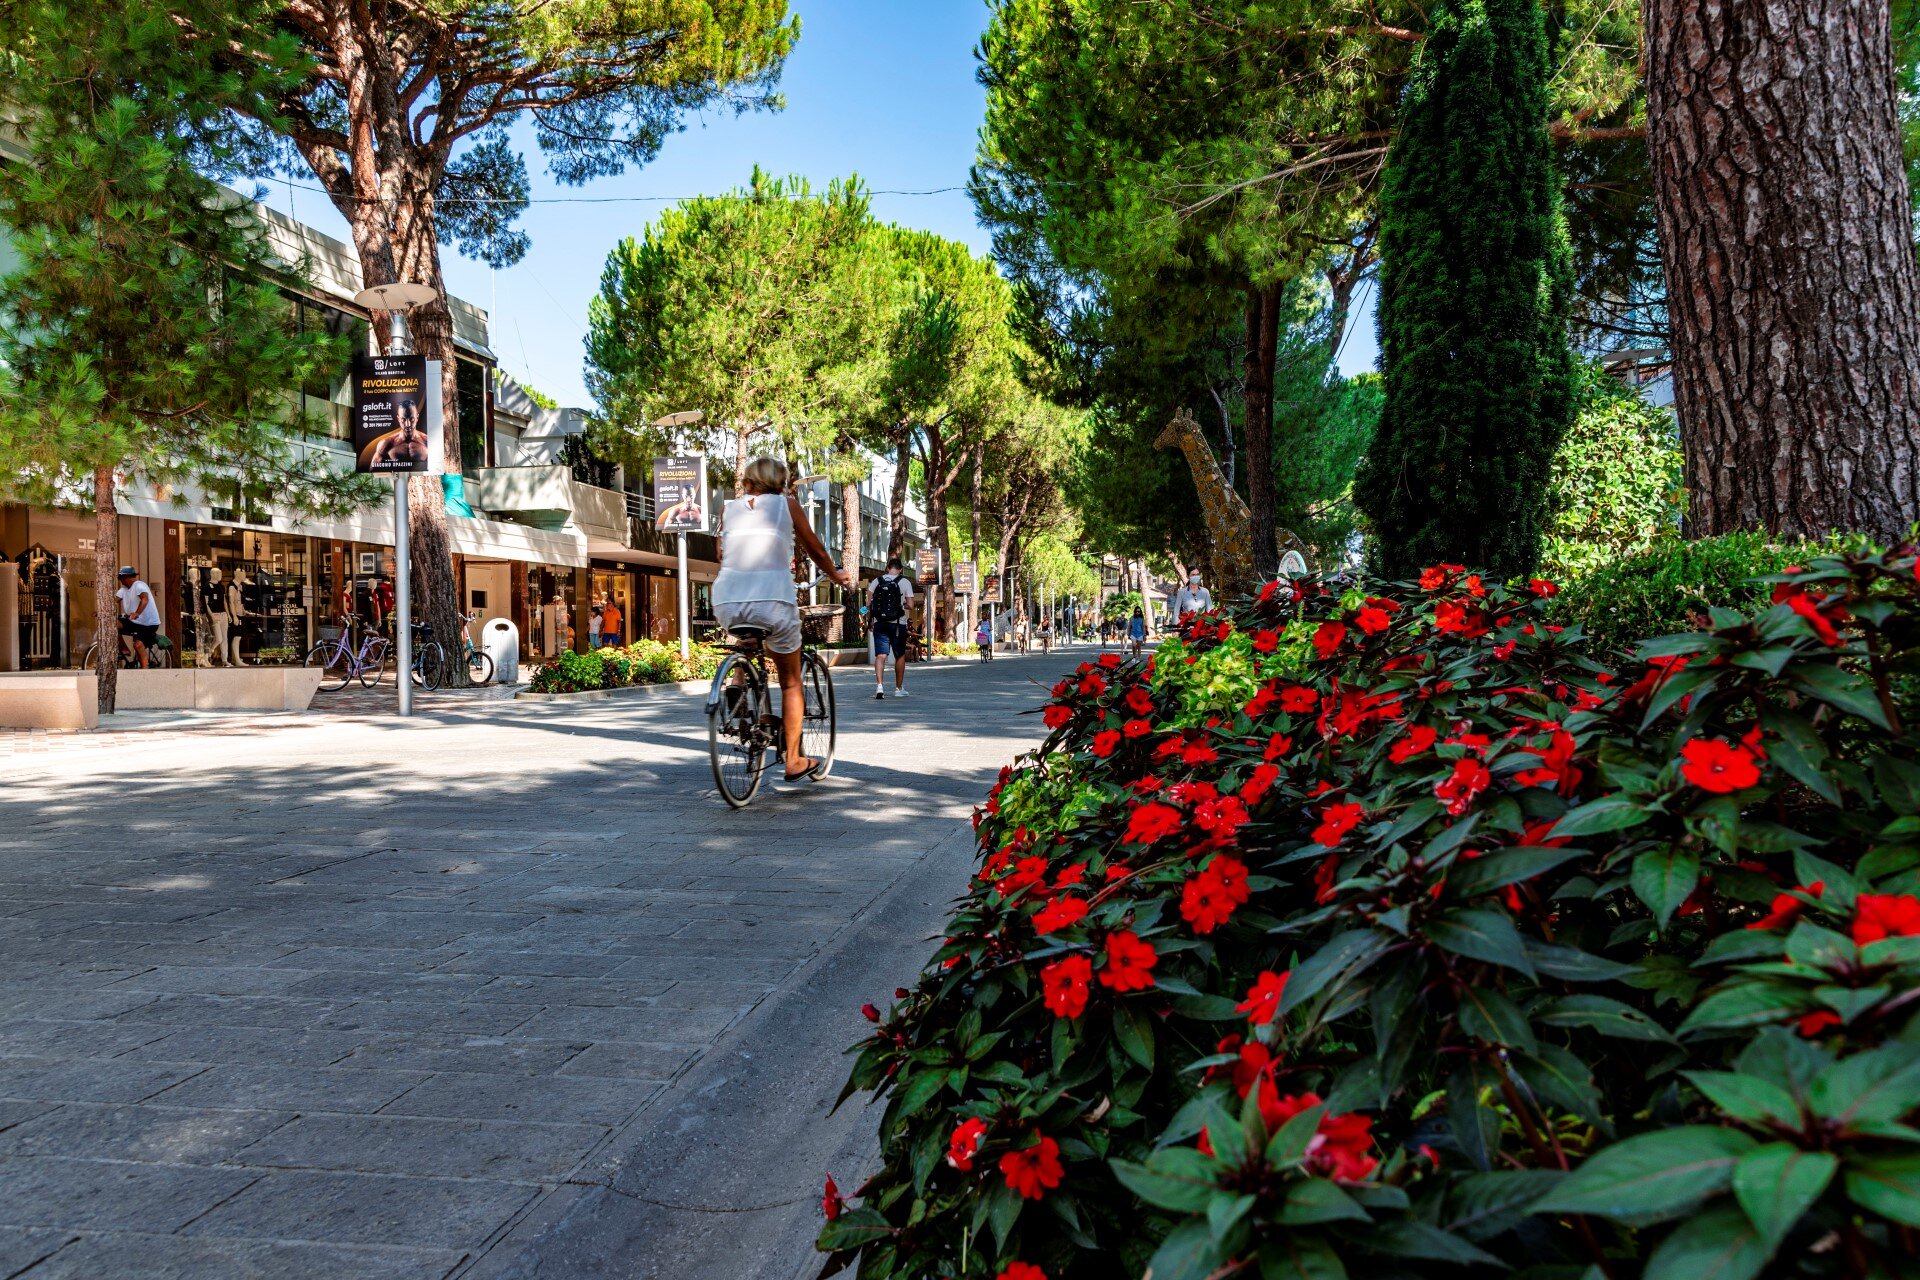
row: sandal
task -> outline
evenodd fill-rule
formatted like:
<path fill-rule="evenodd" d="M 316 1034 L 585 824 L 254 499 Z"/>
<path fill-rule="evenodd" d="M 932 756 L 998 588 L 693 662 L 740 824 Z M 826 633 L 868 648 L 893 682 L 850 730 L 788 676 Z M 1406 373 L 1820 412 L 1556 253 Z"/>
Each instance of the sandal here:
<path fill-rule="evenodd" d="M 820 766 L 820 761 L 809 757 L 807 767 L 798 773 L 788 772 L 784 775 L 784 781 L 788 783 L 794 783 L 814 777 Z"/>

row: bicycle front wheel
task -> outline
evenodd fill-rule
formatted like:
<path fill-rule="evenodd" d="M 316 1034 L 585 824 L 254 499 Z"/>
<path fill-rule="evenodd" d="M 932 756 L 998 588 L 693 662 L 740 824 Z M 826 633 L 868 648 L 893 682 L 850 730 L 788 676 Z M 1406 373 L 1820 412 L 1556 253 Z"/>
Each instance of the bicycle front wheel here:
<path fill-rule="evenodd" d="M 345 688 L 351 677 L 351 669 L 349 657 L 338 643 L 322 641 L 312 646 L 306 655 L 305 667 L 322 669 L 318 688 L 324 691 L 338 691 Z"/>
<path fill-rule="evenodd" d="M 82 665 L 83 670 L 97 670 L 98 666 L 99 650 L 99 642 L 93 642 L 86 650 L 83 656 Z"/>
<path fill-rule="evenodd" d="M 830 670 L 816 652 L 809 650 L 803 656 L 801 678 L 804 706 L 802 752 L 818 761 L 814 774 L 815 778 L 825 778 L 830 773 L 833 762 L 837 733 L 835 696 Z"/>
<path fill-rule="evenodd" d="M 469 683 L 475 685 L 483 685 L 491 683 L 494 677 L 494 664 L 492 658 L 484 652 L 476 649 L 470 649 L 467 656 L 467 663 Z"/>
<path fill-rule="evenodd" d="M 757 665 L 737 655 L 728 655 L 717 670 L 708 701 L 709 740 L 712 771 L 718 792 L 730 807 L 739 808 L 749 803 L 760 787 L 766 760 L 766 735 L 761 725 L 769 710 L 764 676 Z"/>
<path fill-rule="evenodd" d="M 383 679 L 389 650 L 389 642 L 384 638 L 378 638 L 370 642 L 357 665 L 357 674 L 362 687 L 370 689 L 378 686 Z"/>
<path fill-rule="evenodd" d="M 430 690 L 438 689 L 443 682 L 446 659 L 443 649 L 437 641 L 426 641 L 417 648 L 413 656 L 413 668 L 412 677 L 415 684 Z"/>

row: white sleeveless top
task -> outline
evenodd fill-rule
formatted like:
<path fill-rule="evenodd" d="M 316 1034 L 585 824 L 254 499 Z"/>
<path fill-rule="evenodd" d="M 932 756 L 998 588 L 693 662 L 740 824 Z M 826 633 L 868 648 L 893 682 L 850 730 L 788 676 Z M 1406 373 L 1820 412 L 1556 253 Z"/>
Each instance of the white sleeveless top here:
<path fill-rule="evenodd" d="M 765 601 L 795 602 L 796 594 L 792 569 L 795 541 L 788 501 L 784 494 L 764 494 L 733 498 L 725 504 L 721 529 L 723 563 L 714 585 L 712 598 L 715 605 Z"/>

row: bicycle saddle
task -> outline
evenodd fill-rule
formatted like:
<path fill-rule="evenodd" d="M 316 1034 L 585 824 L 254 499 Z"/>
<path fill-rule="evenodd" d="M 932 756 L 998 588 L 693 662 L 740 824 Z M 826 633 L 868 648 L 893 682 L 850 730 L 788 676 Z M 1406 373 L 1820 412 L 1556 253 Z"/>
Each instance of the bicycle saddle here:
<path fill-rule="evenodd" d="M 765 639 L 769 632 L 767 628 L 747 625 L 729 627 L 729 634 L 740 640 L 760 641 Z"/>

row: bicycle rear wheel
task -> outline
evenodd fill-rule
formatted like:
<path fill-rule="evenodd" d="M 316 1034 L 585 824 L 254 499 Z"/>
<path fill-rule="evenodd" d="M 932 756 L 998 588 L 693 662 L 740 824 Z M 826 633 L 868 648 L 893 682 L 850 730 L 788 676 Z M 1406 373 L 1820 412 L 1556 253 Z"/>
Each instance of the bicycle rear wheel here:
<path fill-rule="evenodd" d="M 801 677 L 804 706 L 802 737 L 802 752 L 818 761 L 814 774 L 817 779 L 829 776 L 833 762 L 837 733 L 835 697 L 830 671 L 817 653 L 809 649 L 803 656 Z"/>
<path fill-rule="evenodd" d="M 482 685 L 492 683 L 494 676 L 494 664 L 490 655 L 477 649 L 468 649 L 467 662 L 469 684 Z"/>
<path fill-rule="evenodd" d="M 345 688 L 351 677 L 350 655 L 346 654 L 340 645 L 333 642 L 321 641 L 311 647 L 305 658 L 305 667 L 320 668 L 322 672 L 318 688 L 324 691 L 338 691 Z"/>
<path fill-rule="evenodd" d="M 446 655 L 437 641 L 426 641 L 416 648 L 412 658 L 413 666 L 412 677 L 415 684 L 430 690 L 438 689 L 444 681 Z"/>
<path fill-rule="evenodd" d="M 363 688 L 370 689 L 379 686 L 384 676 L 390 643 L 384 638 L 377 638 L 369 643 L 356 667 L 358 678 Z"/>
<path fill-rule="evenodd" d="M 725 657 L 716 673 L 707 705 L 711 767 L 718 792 L 730 807 L 742 808 L 753 799 L 762 781 L 766 759 L 766 736 L 760 723 L 769 709 L 765 679 L 757 665 L 736 654 Z"/>

